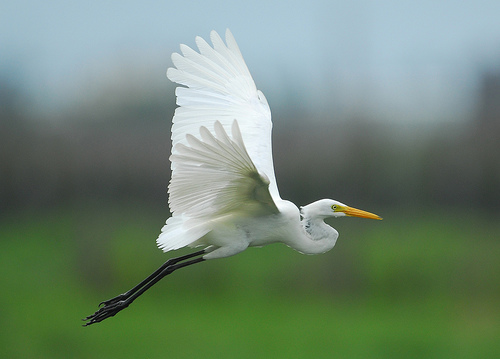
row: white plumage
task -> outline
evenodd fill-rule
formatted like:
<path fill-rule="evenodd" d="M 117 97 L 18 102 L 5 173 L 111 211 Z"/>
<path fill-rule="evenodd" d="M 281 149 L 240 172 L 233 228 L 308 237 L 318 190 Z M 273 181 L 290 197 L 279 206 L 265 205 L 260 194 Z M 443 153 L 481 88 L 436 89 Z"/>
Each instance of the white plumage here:
<path fill-rule="evenodd" d="M 253 186 L 264 186 L 266 181 L 274 198 L 280 199 L 275 178 L 272 158 L 271 137 L 272 122 L 269 106 L 262 92 L 258 91 L 231 32 L 227 30 L 226 35 L 227 47 L 216 32 L 212 30 L 211 37 L 214 49 L 200 37 L 195 38 L 200 54 L 185 45 L 181 45 L 182 55 L 175 53 L 171 57 L 176 68 L 168 68 L 167 75 L 169 79 L 187 87 L 177 87 L 176 92 L 178 106 L 174 114 L 172 130 L 172 154 L 171 158 L 172 178 L 169 187 L 169 199 L 172 215 L 167 221 L 157 241 L 160 248 L 166 251 L 183 247 L 194 243 L 213 229 L 214 223 L 231 210 L 238 210 L 240 214 L 256 204 L 249 205 L 248 190 Z M 208 134 L 215 135 L 217 123 L 219 140 L 223 139 L 227 145 L 231 142 L 236 143 L 242 155 L 234 159 L 236 166 L 231 167 L 222 157 L 216 158 L 222 154 L 212 147 L 212 164 L 203 163 L 208 158 L 199 151 L 196 159 L 186 153 L 194 154 L 189 149 L 204 142 L 196 142 L 196 138 L 201 136 L 205 142 L 209 138 Z M 268 193 L 262 195 L 269 202 L 269 206 L 277 210 Z M 226 133 L 231 133 L 236 142 L 230 140 Z M 252 208 L 249 212 L 255 213 L 256 208 Z M 256 174 L 262 176 L 257 182 Z"/>
<path fill-rule="evenodd" d="M 213 132 L 214 122 L 219 121 L 227 133 L 231 132 L 232 122 L 237 119 L 245 146 L 253 161 L 262 172 L 267 173 L 271 183 L 271 192 L 279 197 L 274 173 L 271 144 L 271 132 L 272 126 L 270 109 L 266 99 L 262 92 L 258 91 L 231 32 L 227 30 L 226 35 L 227 47 L 215 31 L 211 31 L 211 39 L 215 48 L 210 47 L 201 37 L 196 37 L 196 43 L 200 51 L 200 54 L 185 45 L 181 45 L 182 55 L 174 53 L 172 59 L 176 68 L 168 68 L 167 77 L 172 81 L 188 87 L 180 87 L 176 88 L 177 103 L 180 107 L 176 109 L 173 120 L 172 133 L 172 154 L 176 153 L 176 145 L 180 143 L 187 144 L 186 134 L 198 135 L 201 126 L 205 126 L 209 131 Z M 172 168 L 174 177 L 176 163 L 172 160 Z"/>
<path fill-rule="evenodd" d="M 175 145 L 175 153 L 171 156 L 171 160 L 175 167 L 169 187 L 170 198 L 169 203 L 173 215 L 167 222 L 158 240 L 159 247 L 166 251 L 189 245 L 212 230 L 221 222 L 249 216 L 257 217 L 279 212 L 268 191 L 269 181 L 266 175 L 260 174 L 251 159 L 245 147 L 236 119 L 232 126 L 232 140 L 228 136 L 219 120 L 214 123 L 215 136 L 204 126 L 199 127 L 201 140 L 190 134 L 186 135 L 187 146 L 180 142 Z"/>

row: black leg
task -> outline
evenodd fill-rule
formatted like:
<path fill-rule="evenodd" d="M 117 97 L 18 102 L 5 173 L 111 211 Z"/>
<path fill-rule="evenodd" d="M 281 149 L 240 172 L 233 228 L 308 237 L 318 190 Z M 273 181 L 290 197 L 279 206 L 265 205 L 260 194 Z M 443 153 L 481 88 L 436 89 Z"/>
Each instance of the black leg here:
<path fill-rule="evenodd" d="M 99 304 L 103 306 L 93 314 L 83 319 L 83 320 L 88 322 L 83 325 L 86 326 L 100 322 L 105 319 L 113 316 L 127 307 L 138 297 L 164 277 L 169 274 L 178 269 L 186 266 L 204 261 L 202 255 L 206 253 L 205 249 L 187 255 L 169 259 L 159 268 L 153 273 L 130 290 L 111 299 L 104 301 Z M 198 258 L 190 259 L 197 256 Z"/>

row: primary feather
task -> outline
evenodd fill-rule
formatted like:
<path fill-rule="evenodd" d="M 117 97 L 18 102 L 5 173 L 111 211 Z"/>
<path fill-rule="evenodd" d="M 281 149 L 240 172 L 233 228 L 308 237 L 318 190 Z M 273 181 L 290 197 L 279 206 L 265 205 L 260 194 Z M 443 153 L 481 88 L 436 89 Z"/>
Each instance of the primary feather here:
<path fill-rule="evenodd" d="M 260 172 L 266 174 L 270 182 L 270 192 L 274 198 L 280 198 L 276 183 L 272 158 L 271 137 L 272 124 L 269 106 L 262 92 L 258 91 L 231 32 L 227 29 L 226 34 L 227 47 L 218 34 L 213 30 L 210 35 L 214 48 L 198 36 L 196 41 L 200 54 L 185 45 L 181 46 L 182 55 L 176 53 L 171 56 L 176 68 L 168 68 L 167 77 L 172 81 L 188 87 L 180 87 L 176 88 L 177 103 L 178 107 L 174 114 L 172 130 L 172 137 L 173 155 L 176 151 L 176 143 L 187 144 L 186 134 L 198 134 L 200 126 L 204 126 L 213 133 L 213 124 L 218 120 L 226 132 L 230 134 L 233 121 L 237 120 L 246 149 L 250 157 Z M 173 177 L 175 175 L 176 163 L 172 162 Z"/>
<path fill-rule="evenodd" d="M 233 140 L 229 137 L 218 120 L 214 125 L 215 137 L 204 125 L 200 129 L 201 139 L 189 134 L 187 138 L 189 146 L 178 143 L 176 147 L 176 153 L 171 156 L 172 162 L 176 163 L 176 172 L 171 181 L 169 188 L 170 194 L 170 207 L 173 213 L 181 213 L 190 218 L 195 219 L 208 220 L 236 212 L 242 215 L 260 215 L 278 212 L 268 192 L 269 181 L 266 176 L 260 174 L 246 151 L 237 122 L 233 122 Z"/>
<path fill-rule="evenodd" d="M 169 68 L 167 72 L 168 79 L 185 86 L 176 88 L 177 106 L 173 119 L 172 134 L 172 153 L 171 158 L 172 177 L 169 186 L 169 201 L 172 217 L 168 219 L 157 241 L 159 247 L 166 251 L 192 245 L 220 224 L 220 219 L 226 216 L 259 216 L 278 212 L 275 201 L 280 199 L 274 173 L 271 144 L 271 114 L 267 101 L 262 93 L 258 91 L 232 34 L 226 30 L 226 45 L 215 31 L 211 32 L 212 47 L 200 37 L 195 38 L 199 53 L 185 45 L 181 45 L 181 54 L 174 53 L 171 57 L 176 68 Z"/>

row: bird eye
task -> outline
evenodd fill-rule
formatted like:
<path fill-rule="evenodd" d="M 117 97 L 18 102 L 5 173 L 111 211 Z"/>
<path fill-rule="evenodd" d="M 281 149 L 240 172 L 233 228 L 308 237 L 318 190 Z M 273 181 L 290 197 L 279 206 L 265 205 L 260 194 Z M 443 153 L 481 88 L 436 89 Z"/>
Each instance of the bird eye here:
<path fill-rule="evenodd" d="M 334 211 L 338 208 L 337 207 L 336 205 L 332 205 L 331 207 Z"/>

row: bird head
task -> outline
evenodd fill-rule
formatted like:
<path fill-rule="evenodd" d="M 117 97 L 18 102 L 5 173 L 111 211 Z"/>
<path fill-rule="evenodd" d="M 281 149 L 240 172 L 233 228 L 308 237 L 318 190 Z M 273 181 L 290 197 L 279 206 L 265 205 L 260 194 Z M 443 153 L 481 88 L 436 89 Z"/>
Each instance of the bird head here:
<path fill-rule="evenodd" d="M 301 212 L 303 217 L 314 218 L 321 218 L 350 216 L 357 217 L 381 220 L 383 219 L 379 216 L 369 212 L 354 208 L 344 204 L 338 201 L 329 199 L 322 199 L 305 206 L 301 207 Z"/>

